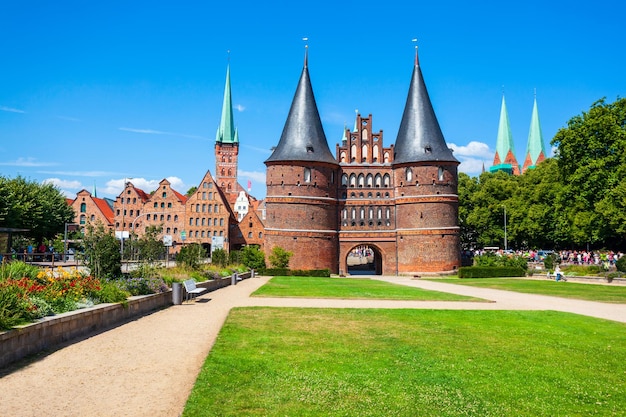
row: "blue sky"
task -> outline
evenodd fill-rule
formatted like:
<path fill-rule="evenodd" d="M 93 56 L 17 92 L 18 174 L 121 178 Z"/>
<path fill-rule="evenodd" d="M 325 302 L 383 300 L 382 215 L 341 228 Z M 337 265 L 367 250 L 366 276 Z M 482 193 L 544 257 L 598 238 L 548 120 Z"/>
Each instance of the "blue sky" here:
<path fill-rule="evenodd" d="M 270 148 L 278 143 L 303 65 L 305 37 L 309 46 L 309 70 L 320 114 L 331 151 L 341 139 L 343 127 L 354 125 L 355 109 L 364 115 L 372 114 L 374 131 L 383 130 L 385 145 L 394 144 L 408 90 L 414 58 L 414 38 L 418 38 L 420 65 L 445 139 L 462 163 L 459 170 L 474 176 L 492 164 L 503 91 L 506 98 L 518 162 L 523 163 L 535 88 L 546 149 L 557 131 L 604 96 L 609 103 L 626 94 L 623 18 L 626 14 L 626 3 L 614 0 L 595 4 L 581 1 L 470 2 L 456 1 L 421 2 L 379 1 L 256 2 L 127 1 L 4 1 L 0 13 L 0 48 L 2 55 L 0 78 L 0 175 L 55 183 L 68 196 L 97 187 L 98 197 L 114 197 L 121 191 L 125 177 L 149 193 L 166 177 L 182 194 L 200 181 L 207 170 L 214 172 L 214 141 L 221 114 L 226 68 L 230 61 L 235 123 L 240 135 L 239 182 L 245 186 L 251 179 L 253 196 L 265 196 L 265 160 L 270 154 Z"/>

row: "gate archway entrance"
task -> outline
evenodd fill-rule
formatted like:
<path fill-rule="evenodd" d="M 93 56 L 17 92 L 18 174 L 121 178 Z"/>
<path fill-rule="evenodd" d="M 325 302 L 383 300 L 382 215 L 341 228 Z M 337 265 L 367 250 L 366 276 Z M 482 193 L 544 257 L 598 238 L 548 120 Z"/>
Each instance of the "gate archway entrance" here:
<path fill-rule="evenodd" d="M 382 257 L 379 249 L 372 245 L 365 244 L 356 246 L 348 252 L 346 261 L 347 265 L 347 271 L 349 275 L 382 275 Z"/>

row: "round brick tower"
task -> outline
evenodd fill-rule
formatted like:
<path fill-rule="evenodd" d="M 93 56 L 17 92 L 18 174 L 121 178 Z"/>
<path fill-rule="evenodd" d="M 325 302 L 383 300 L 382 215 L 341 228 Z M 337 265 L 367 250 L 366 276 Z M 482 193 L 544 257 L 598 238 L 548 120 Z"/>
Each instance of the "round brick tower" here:
<path fill-rule="evenodd" d="M 398 273 L 403 274 L 452 270 L 460 267 L 460 243 L 458 217 L 458 161 L 447 146 L 432 106 L 423 78 L 416 49 L 415 63 L 407 100 L 395 145 L 393 164 L 393 179 L 396 202 L 396 217 Z"/>
<path fill-rule="evenodd" d="M 306 52 L 304 66 L 280 140 L 272 154 L 265 162 L 267 168 L 266 183 L 267 189 L 266 200 L 265 240 L 266 256 L 277 246 L 294 253 L 288 266 L 292 269 L 328 269 L 334 273 L 338 273 L 337 192 L 337 180 L 338 164 L 331 153 L 324 133 L 309 77 L 307 53 Z"/>

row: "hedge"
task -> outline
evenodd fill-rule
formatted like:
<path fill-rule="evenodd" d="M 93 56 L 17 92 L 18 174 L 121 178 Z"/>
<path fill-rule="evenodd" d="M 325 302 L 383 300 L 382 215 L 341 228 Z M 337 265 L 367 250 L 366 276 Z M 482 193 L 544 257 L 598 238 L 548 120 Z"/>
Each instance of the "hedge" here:
<path fill-rule="evenodd" d="M 298 276 L 321 277 L 330 277 L 330 269 L 312 270 L 299 270 L 295 269 L 293 270 L 286 268 L 266 268 L 258 271 L 260 275 L 275 276 Z"/>
<path fill-rule="evenodd" d="M 520 267 L 460 267 L 458 274 L 459 278 L 484 278 L 507 277 L 526 277 L 526 272 Z"/>

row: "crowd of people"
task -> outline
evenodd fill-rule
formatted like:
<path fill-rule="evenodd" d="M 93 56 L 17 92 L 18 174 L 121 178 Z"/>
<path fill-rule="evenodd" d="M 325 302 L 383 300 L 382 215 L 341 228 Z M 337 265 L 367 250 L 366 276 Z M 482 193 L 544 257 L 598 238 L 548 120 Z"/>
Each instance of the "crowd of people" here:
<path fill-rule="evenodd" d="M 561 264 L 570 265 L 595 265 L 614 266 L 618 259 L 625 255 L 621 252 L 617 252 L 610 250 L 584 251 L 572 250 L 563 250 L 559 251 L 541 250 L 515 251 L 510 250 L 506 251 L 501 249 L 495 250 L 489 250 L 482 249 L 474 251 L 473 255 L 476 256 L 482 255 L 487 252 L 493 252 L 502 256 L 514 255 L 526 257 L 529 261 L 540 262 L 547 256 L 554 253 L 558 258 Z"/>

